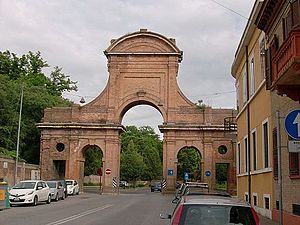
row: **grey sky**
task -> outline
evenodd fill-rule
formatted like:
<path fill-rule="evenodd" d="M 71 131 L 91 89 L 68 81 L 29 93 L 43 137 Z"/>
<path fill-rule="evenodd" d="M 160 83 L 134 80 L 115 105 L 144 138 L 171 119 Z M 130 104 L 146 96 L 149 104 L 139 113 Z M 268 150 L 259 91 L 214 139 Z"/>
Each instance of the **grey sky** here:
<path fill-rule="evenodd" d="M 79 92 L 63 95 L 78 103 L 82 95 L 88 102 L 101 93 L 105 86 L 108 78 L 106 57 L 102 53 L 109 45 L 111 39 L 120 37 L 125 34 L 135 32 L 142 28 L 161 34 L 169 38 L 175 38 L 177 45 L 184 53 L 184 58 L 180 66 L 178 78 L 178 84 L 184 94 L 193 102 L 203 98 L 205 104 L 218 108 L 235 108 L 234 80 L 229 73 L 236 49 L 247 21 L 246 19 L 221 6 L 217 2 L 237 12 L 245 17 L 249 16 L 254 0 L 162 0 L 158 1 L 144 0 L 36 0 L 0 0 L 0 51 L 9 50 L 19 55 L 25 54 L 29 51 L 40 51 L 43 58 L 52 66 L 63 67 L 63 72 L 73 80 L 78 82 Z M 124 125 L 150 125 L 154 127 L 162 123 L 162 119 L 158 111 L 146 106 L 141 106 L 131 109 L 126 113 L 123 121 Z"/>

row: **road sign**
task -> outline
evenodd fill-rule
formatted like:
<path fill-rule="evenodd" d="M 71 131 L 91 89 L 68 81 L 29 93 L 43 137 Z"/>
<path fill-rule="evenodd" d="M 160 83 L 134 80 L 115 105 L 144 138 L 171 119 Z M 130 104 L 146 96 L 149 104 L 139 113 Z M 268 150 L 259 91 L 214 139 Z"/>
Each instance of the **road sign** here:
<path fill-rule="evenodd" d="M 285 129 L 288 135 L 292 138 L 296 140 L 300 140 L 300 109 L 296 109 L 288 113 L 288 114 L 285 119 Z"/>
<path fill-rule="evenodd" d="M 105 172 L 107 175 L 111 174 L 111 169 L 106 169 Z"/>
<path fill-rule="evenodd" d="M 165 189 L 166 187 L 166 183 L 167 185 L 166 179 L 163 179 L 162 182 L 162 188 Z"/>
<path fill-rule="evenodd" d="M 117 178 L 115 177 L 113 177 L 112 182 L 113 187 L 115 188 L 117 185 Z"/>
<path fill-rule="evenodd" d="M 184 179 L 186 182 L 189 178 L 189 176 L 187 172 L 185 172 L 184 175 Z"/>
<path fill-rule="evenodd" d="M 210 177 L 211 175 L 211 171 L 210 170 L 206 170 L 205 172 L 205 176 Z"/>
<path fill-rule="evenodd" d="M 173 176 L 173 171 L 174 170 L 170 169 L 168 171 L 168 176 Z"/>
<path fill-rule="evenodd" d="M 300 141 L 290 141 L 289 140 L 288 145 L 289 152 L 293 152 L 295 153 L 300 152 Z"/>

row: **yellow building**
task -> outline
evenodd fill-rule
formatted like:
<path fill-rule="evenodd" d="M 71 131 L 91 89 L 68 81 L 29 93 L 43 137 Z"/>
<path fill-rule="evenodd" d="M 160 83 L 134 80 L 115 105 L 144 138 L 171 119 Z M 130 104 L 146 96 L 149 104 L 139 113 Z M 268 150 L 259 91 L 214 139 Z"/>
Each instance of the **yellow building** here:
<path fill-rule="evenodd" d="M 259 214 L 272 218 L 273 185 L 272 160 L 272 132 L 273 122 L 272 117 L 271 92 L 266 90 L 265 71 L 265 36 L 263 32 L 257 28 L 253 22 L 261 5 L 261 2 L 256 2 L 252 10 L 249 21 L 247 24 L 235 55 L 231 73 L 236 80 L 237 104 L 238 114 L 236 118 L 238 128 L 236 154 L 237 160 L 237 191 L 238 197 L 242 198 L 251 203 Z"/>
<path fill-rule="evenodd" d="M 293 97 L 300 95 L 300 89 L 294 85 L 293 91 L 287 91 L 282 88 L 291 88 L 291 85 L 300 83 L 300 77 L 294 76 L 292 71 L 288 70 L 294 80 L 290 86 L 284 85 L 277 88 L 273 79 L 270 83 L 270 77 L 278 77 L 278 70 L 277 59 L 288 55 L 281 54 L 286 48 L 284 36 L 293 38 L 295 34 L 299 34 L 300 16 L 299 10 L 291 11 L 299 13 L 299 22 L 289 36 L 282 31 L 282 23 L 276 23 L 277 29 L 260 29 L 264 26 L 272 24 L 267 22 L 266 18 L 270 13 L 269 7 L 278 13 L 280 9 L 288 15 L 291 6 L 295 8 L 295 3 L 300 8 L 300 0 L 295 0 L 283 7 L 284 1 L 277 1 L 278 8 L 272 6 L 275 1 L 262 1 L 256 0 L 236 53 L 231 72 L 236 81 L 238 115 L 236 116 L 238 129 L 236 153 L 237 169 L 237 191 L 238 197 L 245 199 L 253 205 L 257 212 L 264 216 L 279 220 L 279 206 L 281 201 L 283 210 L 284 224 L 295 225 L 300 223 L 300 153 L 292 152 L 288 147 L 288 136 L 284 129 L 284 119 L 289 112 L 300 107 L 299 102 Z M 278 157 L 281 152 L 281 168 L 282 180 L 278 177 Z M 271 50 L 274 55 L 270 56 L 270 49 L 276 41 L 277 51 Z M 295 45 L 300 46 L 300 34 L 299 40 Z M 276 20 L 268 19 L 272 21 L 285 21 L 280 19 Z M 277 33 L 270 35 L 270 31 Z M 259 21 L 259 25 L 259 30 L 256 25 Z M 278 92 L 284 95 L 279 97 Z M 261 30 L 266 30 L 267 35 Z M 281 191 L 282 201 L 280 195 Z"/>

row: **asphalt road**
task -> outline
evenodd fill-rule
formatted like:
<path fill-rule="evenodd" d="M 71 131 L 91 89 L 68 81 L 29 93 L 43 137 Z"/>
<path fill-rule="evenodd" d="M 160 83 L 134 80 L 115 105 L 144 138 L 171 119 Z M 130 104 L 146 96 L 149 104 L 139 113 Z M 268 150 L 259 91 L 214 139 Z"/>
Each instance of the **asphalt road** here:
<path fill-rule="evenodd" d="M 151 193 L 149 189 L 144 190 L 123 191 L 118 195 L 110 195 L 94 193 L 83 193 L 77 196 L 71 196 L 64 200 L 63 200 L 49 204 L 40 203 L 37 207 L 29 206 L 19 206 L 0 211 L 0 225 L 57 225 L 61 224 L 68 225 L 154 225 L 164 225 L 169 224 L 169 220 L 163 220 L 158 217 L 161 212 L 172 212 L 174 205 L 171 203 L 172 195 L 165 196 L 160 193 Z"/>

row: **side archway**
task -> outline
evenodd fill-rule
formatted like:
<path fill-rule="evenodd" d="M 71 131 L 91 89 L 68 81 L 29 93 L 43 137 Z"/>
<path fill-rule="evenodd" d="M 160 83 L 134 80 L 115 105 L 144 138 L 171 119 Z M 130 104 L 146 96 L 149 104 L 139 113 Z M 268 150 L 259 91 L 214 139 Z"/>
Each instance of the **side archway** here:
<path fill-rule="evenodd" d="M 193 147 L 186 147 L 188 146 L 181 148 L 177 154 L 177 180 L 180 181 L 202 181 L 201 176 L 202 178 L 202 157 L 200 152 L 197 148 Z"/>

